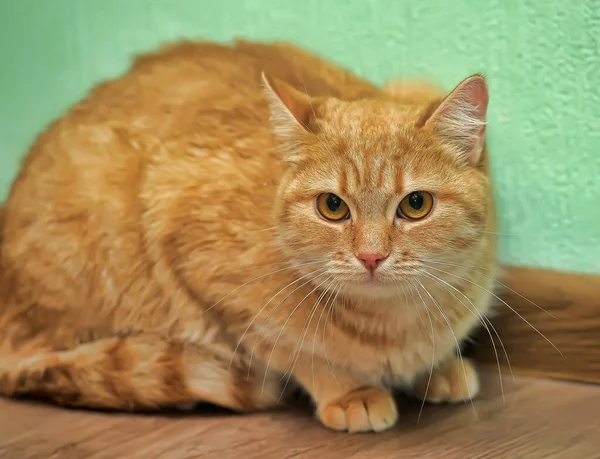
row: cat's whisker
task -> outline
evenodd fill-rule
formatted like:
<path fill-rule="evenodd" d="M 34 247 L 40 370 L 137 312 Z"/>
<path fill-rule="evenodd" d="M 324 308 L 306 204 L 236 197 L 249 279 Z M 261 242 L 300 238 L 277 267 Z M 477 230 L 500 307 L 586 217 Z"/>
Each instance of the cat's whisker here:
<path fill-rule="evenodd" d="M 327 268 L 320 268 L 311 274 L 318 274 L 313 277 L 307 280 L 290 292 L 272 309 L 263 322 L 254 340 L 251 350 L 248 368 L 249 368 L 248 373 L 249 372 L 252 364 L 254 352 L 259 338 L 264 328 L 272 316 L 285 301 L 294 293 L 306 285 L 312 282 L 323 275 L 327 274 Z M 304 279 L 308 276 L 303 276 Z"/>
<path fill-rule="evenodd" d="M 335 279 L 329 287 L 329 296 L 326 301 L 323 307 L 315 328 L 313 339 L 312 349 L 311 356 L 311 365 L 312 383 L 312 387 L 315 388 L 314 365 L 314 360 L 316 344 L 316 340 L 318 333 L 320 324 L 324 314 L 327 309 L 337 287 L 336 282 L 340 282 Z"/>
<path fill-rule="evenodd" d="M 272 275 L 277 273 L 301 267 L 316 264 L 323 263 L 319 261 L 317 262 L 310 262 L 299 264 L 292 266 L 284 268 L 265 274 L 256 277 L 250 280 L 235 288 L 211 306 L 203 311 L 201 315 L 209 311 L 221 303 L 231 295 L 242 288 L 256 281 Z"/>
<path fill-rule="evenodd" d="M 272 358 L 277 345 L 287 324 L 291 319 L 291 318 L 304 301 L 312 294 L 320 288 L 325 282 L 325 281 L 314 287 L 304 298 L 302 298 L 292 310 L 285 321 L 280 330 L 277 336 L 270 353 L 267 363 L 261 389 L 261 396 L 263 395 L 269 368 L 271 364 Z"/>
<path fill-rule="evenodd" d="M 416 307 L 416 305 L 415 304 L 410 302 L 408 298 L 408 296 L 406 292 L 406 285 L 404 284 L 398 285 L 397 283 L 396 288 L 397 290 L 402 292 L 403 294 L 407 305 L 412 304 L 415 309 L 417 312 L 422 325 L 426 327 L 420 308 Z M 414 294 L 411 290 L 410 294 L 412 295 L 414 300 Z"/>
<path fill-rule="evenodd" d="M 490 326 L 492 328 L 501 345 L 512 376 L 514 381 L 514 376 L 507 352 L 503 343 L 496 329 L 489 319 L 482 314 L 474 303 L 462 292 L 447 282 L 431 273 L 423 271 L 423 273 L 430 277 L 437 282 L 441 283 L 450 294 L 474 315 L 487 331 L 490 338 L 495 355 L 497 364 L 499 379 L 503 402 L 504 407 L 505 405 L 505 395 L 500 361 L 494 339 L 489 328 Z M 473 310 L 451 291 L 449 288 L 451 288 L 466 298 L 473 306 L 474 310 Z"/>
<path fill-rule="evenodd" d="M 326 270 L 328 268 L 319 268 L 289 283 L 274 294 L 260 309 L 254 316 L 245 329 L 237 343 L 236 347 L 235 347 L 230 361 L 229 368 L 230 369 L 237 351 L 245 337 L 247 333 L 261 313 L 278 295 L 291 286 L 299 282 L 307 277 L 311 276 L 319 272 Z M 250 374 L 251 360 L 248 367 L 248 372 Z"/>
<path fill-rule="evenodd" d="M 330 276 L 326 281 L 333 278 L 332 282 L 326 287 L 311 310 L 309 318 L 307 320 L 308 324 L 307 326 L 305 320 L 306 329 L 303 335 L 301 334 L 301 340 L 294 351 L 295 355 L 292 358 L 292 364 L 286 371 L 287 375 L 287 379 L 283 388 L 282 393 L 284 393 L 289 383 L 300 355 L 304 341 L 309 330 L 314 315 L 321 301 L 327 292 L 336 281 L 335 280 L 334 276 Z M 312 361 L 314 364 L 314 350 L 313 348 Z M 313 389 L 314 387 L 314 366 L 313 369 Z M 322 308 L 321 317 L 325 309 L 326 308 Z M 317 329 L 315 329 L 315 335 L 318 328 L 318 324 L 317 323 Z M 285 377 L 284 373 L 280 381 Z"/>
<path fill-rule="evenodd" d="M 334 298 L 330 305 L 325 318 L 322 337 L 323 349 L 324 356 L 327 364 L 337 386 L 341 389 L 341 386 L 334 372 L 330 361 L 328 356 L 326 342 L 326 334 L 327 320 L 331 313 L 331 321 L 330 330 L 334 329 L 333 328 L 333 314 L 332 314 L 336 304 L 338 296 L 342 289 L 344 284 L 341 280 L 339 284 Z"/>
<path fill-rule="evenodd" d="M 421 259 L 426 262 L 438 264 L 458 267 L 465 268 L 477 272 L 485 277 L 494 281 L 500 285 L 504 288 L 520 297 L 554 319 L 557 319 L 557 317 L 539 305 L 506 285 L 494 277 L 486 274 L 480 270 L 475 268 L 461 265 L 457 263 L 445 262 L 440 261 L 436 260 L 426 259 Z"/>
<path fill-rule="evenodd" d="M 300 355 L 303 344 L 313 318 L 320 303 L 335 280 L 332 280 L 329 285 L 326 286 L 317 298 L 307 317 L 299 334 L 299 337 L 292 355 L 292 361 L 281 378 L 280 383 L 287 375 L 288 377 L 284 389 L 288 384 L 294 369 L 296 363 Z M 331 280 L 335 276 L 329 276 L 324 282 Z"/>
<path fill-rule="evenodd" d="M 417 278 L 416 281 L 432 300 L 444 319 L 453 337 L 455 342 L 460 364 L 465 378 L 467 393 L 470 394 L 470 389 L 468 379 L 460 345 L 449 319 L 441 306 L 438 302 L 425 286 Z M 459 389 L 463 399 L 463 403 L 467 401 L 459 380 Z M 474 411 L 475 415 L 477 415 L 472 396 L 470 398 L 470 402 Z"/>
<path fill-rule="evenodd" d="M 432 269 L 411 255 L 406 267 L 394 266 L 396 254 L 430 250 L 430 256 L 462 261 L 457 252 L 482 261 L 490 248 L 485 231 L 499 231 L 487 209 L 489 173 L 479 166 L 486 156 L 485 130 L 489 86 L 480 74 L 466 79 L 446 96 L 429 84 L 400 83 L 391 94 L 314 53 L 288 44 L 243 42 L 228 45 L 204 42 L 169 45 L 140 59 L 152 62 L 153 76 L 140 64 L 115 81 L 107 82 L 49 128 L 30 149 L 0 219 L 2 259 L 0 263 L 0 318 L 2 357 L 10 362 L 0 368 L 0 395 L 46 395 L 57 403 L 115 409 L 150 405 L 158 407 L 191 400 L 214 403 L 237 412 L 275 409 L 277 399 L 298 379 L 319 407 L 315 414 L 327 428 L 381 431 L 395 424 L 397 415 L 388 385 L 410 382 L 431 366 L 427 388 L 436 397 L 437 363 L 451 351 L 453 335 L 459 354 L 452 359 L 454 374 L 467 367 L 457 340 L 478 322 L 435 282 Z M 422 238 L 404 229 L 431 211 L 433 217 L 416 224 L 436 237 Z M 450 199 L 435 207 L 433 196 L 420 188 L 449 196 L 468 193 L 468 202 Z M 132 129 L 107 129 L 105 117 L 131 121 Z M 81 316 L 81 299 L 92 298 L 95 317 Z M 117 382 L 109 357 L 127 358 Z M 470 272 L 440 265 L 489 287 L 493 284 Z M 120 213 L 113 215 L 95 201 L 100 194 Z M 120 97 L 126 89 L 128 102 L 106 109 L 106 102 Z M 86 180 L 68 180 L 81 177 L 96 178 L 95 193 L 86 192 Z M 59 377 L 37 377 L 55 369 L 57 358 L 63 363 Z M 392 255 L 366 283 L 368 272 L 388 255 Z M 81 130 L 81 104 L 85 105 L 87 132 Z M 116 166 L 133 165 L 131 173 L 113 173 Z M 170 391 L 164 373 L 182 384 Z M 445 301 L 460 311 L 461 323 L 450 312 Z M 59 301 L 60 318 L 47 310 Z M 399 288 L 410 306 L 393 308 L 401 302 Z M 421 301 L 430 321 L 431 341 L 424 316 Z M 60 289 L 47 288 L 59 275 Z M 368 412 L 369 422 L 365 427 L 362 407 Z M 409 194 L 398 202 L 400 187 Z M 323 357 L 339 390 L 331 382 Z M 63 350 L 64 338 L 74 344 Z M 261 70 L 274 70 L 272 78 Z"/>
<path fill-rule="evenodd" d="M 308 259 L 294 260 L 290 260 L 270 263 L 243 268 L 233 271 L 228 272 L 231 274 L 253 270 L 259 269 L 271 266 L 284 265 L 288 265 L 293 263 L 324 262 L 330 261 L 326 258 L 306 258 Z M 301 267 L 301 265 L 294 265 L 298 267 Z"/>
<path fill-rule="evenodd" d="M 482 233 L 486 234 L 490 234 L 499 236 L 514 237 L 526 237 L 533 236 L 536 234 L 530 233 L 505 233 L 501 232 L 485 231 L 479 231 Z"/>
<path fill-rule="evenodd" d="M 278 229 L 278 226 L 272 226 L 272 227 L 261 229 L 251 231 L 251 233 L 257 233 L 262 232 L 273 231 Z"/>
<path fill-rule="evenodd" d="M 429 272 L 423 271 L 424 275 L 425 274 L 437 282 L 441 283 L 444 288 L 455 298 L 472 313 L 478 314 L 480 321 L 490 336 L 496 355 L 498 366 L 500 366 L 499 360 L 493 338 L 490 333 L 488 326 L 491 327 L 495 335 L 498 339 L 502 348 L 510 371 L 514 380 L 514 375 L 506 349 L 500 336 L 493 324 L 479 309 L 471 299 L 458 289 L 449 283 L 437 276 Z M 454 290 L 465 298 L 473 307 L 474 311 L 459 298 L 450 289 Z"/>
<path fill-rule="evenodd" d="M 514 313 L 520 318 L 531 328 L 553 347 L 563 358 L 564 356 L 560 350 L 548 338 L 517 311 L 501 298 L 489 290 L 473 281 L 466 278 L 450 272 L 437 268 L 428 265 L 429 268 L 434 270 L 439 271 L 448 275 L 452 275 L 480 288 L 497 299 L 510 309 Z"/>
<path fill-rule="evenodd" d="M 429 319 L 430 323 L 431 330 L 432 350 L 431 365 L 425 392 L 422 402 L 417 420 L 417 424 L 419 424 L 427 397 L 431 382 L 432 376 L 434 371 L 435 353 L 435 333 L 431 313 L 417 286 L 415 286 L 415 290 L 422 302 Z M 412 280 L 410 283 L 412 284 Z"/>
<path fill-rule="evenodd" d="M 487 271 L 491 273 L 493 271 L 493 267 L 489 266 L 485 266 L 472 264 L 461 264 L 453 262 L 458 267 L 460 267 L 466 269 L 478 269 L 483 271 Z M 418 262 L 419 262 L 421 266 L 425 262 L 433 262 L 440 263 L 441 265 L 441 260 L 437 260 L 426 258 L 420 257 L 414 259 Z M 444 261 L 444 263 L 448 263 L 446 262 Z"/>

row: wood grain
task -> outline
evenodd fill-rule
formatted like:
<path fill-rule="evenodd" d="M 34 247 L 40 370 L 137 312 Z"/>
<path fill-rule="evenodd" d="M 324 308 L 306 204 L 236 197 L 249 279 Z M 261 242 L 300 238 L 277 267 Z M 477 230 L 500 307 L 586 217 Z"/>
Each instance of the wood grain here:
<path fill-rule="evenodd" d="M 492 320 L 502 340 L 514 373 L 537 375 L 577 381 L 600 383 L 600 277 L 523 268 L 509 268 L 504 283 L 515 292 L 503 288 L 501 296 L 507 304 L 499 304 L 500 315 Z M 496 365 L 496 356 L 487 332 L 481 332 L 475 349 L 477 360 Z M 507 370 L 507 363 L 497 339 L 496 345 L 502 365 Z"/>
<path fill-rule="evenodd" d="M 205 410 L 190 414 L 151 416 L 62 410 L 51 406 L 11 400 L 0 400 L 0 459 L 109 459 L 242 458 L 246 459 L 285 458 L 349 458 L 372 459 L 398 458 L 415 459 L 538 459 L 600 459 L 600 387 L 565 382 L 521 378 L 504 380 L 506 406 L 504 407 L 497 374 L 484 375 L 483 395 L 473 405 L 427 407 L 417 425 L 420 403 L 400 400 L 402 419 L 398 427 L 386 433 L 351 435 L 327 431 L 316 423 L 306 405 L 283 411 L 245 416 Z"/>

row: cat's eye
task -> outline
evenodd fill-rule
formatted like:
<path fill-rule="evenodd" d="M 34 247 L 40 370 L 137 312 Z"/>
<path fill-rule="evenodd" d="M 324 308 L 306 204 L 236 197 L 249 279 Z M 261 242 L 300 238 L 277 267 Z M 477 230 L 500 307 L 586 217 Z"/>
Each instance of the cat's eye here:
<path fill-rule="evenodd" d="M 401 202 L 398 208 L 397 213 L 398 217 L 416 220 L 424 218 L 431 212 L 434 202 L 433 197 L 430 193 L 422 191 L 416 191 L 407 195 Z"/>
<path fill-rule="evenodd" d="M 324 219 L 331 221 L 341 221 L 349 218 L 350 213 L 347 204 L 338 196 L 332 193 L 323 193 L 317 197 L 316 206 L 319 213 Z"/>

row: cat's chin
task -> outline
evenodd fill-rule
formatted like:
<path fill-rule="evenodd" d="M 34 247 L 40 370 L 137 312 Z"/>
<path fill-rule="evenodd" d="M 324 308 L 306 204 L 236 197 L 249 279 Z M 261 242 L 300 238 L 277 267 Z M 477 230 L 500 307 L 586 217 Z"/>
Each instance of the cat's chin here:
<path fill-rule="evenodd" d="M 390 298 L 398 295 L 398 282 L 388 281 L 383 279 L 371 278 L 366 279 L 358 279 L 354 282 L 349 282 L 345 288 L 348 295 L 359 297 L 367 297 L 377 299 Z"/>

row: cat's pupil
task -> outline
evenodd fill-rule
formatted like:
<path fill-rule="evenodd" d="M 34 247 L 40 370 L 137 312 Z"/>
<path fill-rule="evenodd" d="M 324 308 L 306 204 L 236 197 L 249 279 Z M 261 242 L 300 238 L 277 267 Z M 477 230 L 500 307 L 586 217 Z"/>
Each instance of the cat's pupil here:
<path fill-rule="evenodd" d="M 327 198 L 326 203 L 330 211 L 334 212 L 338 210 L 339 210 L 342 201 L 339 197 L 333 194 L 329 194 Z"/>
<path fill-rule="evenodd" d="M 409 197 L 409 205 L 415 210 L 419 210 L 423 207 L 424 201 L 423 195 L 422 194 L 418 192 L 413 192 Z"/>

